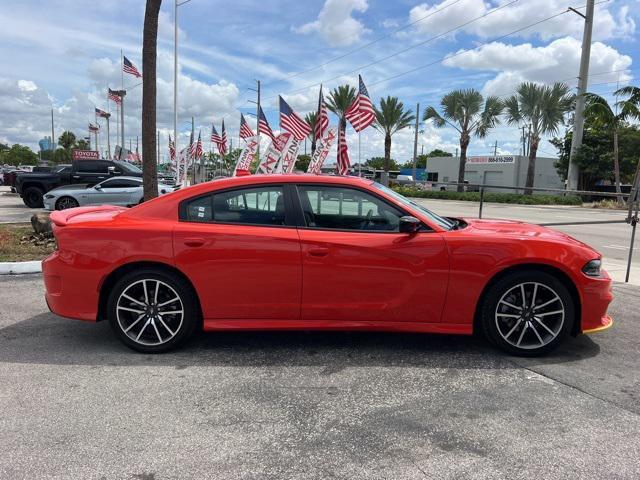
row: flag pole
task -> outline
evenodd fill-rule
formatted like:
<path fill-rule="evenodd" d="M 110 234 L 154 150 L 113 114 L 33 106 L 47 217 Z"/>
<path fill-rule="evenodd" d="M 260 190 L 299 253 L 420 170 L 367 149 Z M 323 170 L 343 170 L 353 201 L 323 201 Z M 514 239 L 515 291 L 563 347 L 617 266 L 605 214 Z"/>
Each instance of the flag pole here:
<path fill-rule="evenodd" d="M 96 128 L 95 133 L 96 152 L 97 150 L 99 155 L 98 159 L 99 157 L 100 159 L 100 152 L 98 140 L 98 131 Z M 94 106 L 94 110 L 95 124 L 97 128 L 99 126 L 98 123 L 97 117 L 98 119 L 97 113 L 95 110 L 95 104 Z"/>
<path fill-rule="evenodd" d="M 358 131 L 358 176 L 361 177 L 361 131 Z"/>

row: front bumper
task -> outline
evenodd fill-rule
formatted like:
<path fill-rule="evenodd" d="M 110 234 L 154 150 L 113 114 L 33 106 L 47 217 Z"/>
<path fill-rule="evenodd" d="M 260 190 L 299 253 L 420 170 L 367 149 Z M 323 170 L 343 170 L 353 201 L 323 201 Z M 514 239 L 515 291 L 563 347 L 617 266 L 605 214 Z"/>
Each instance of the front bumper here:
<path fill-rule="evenodd" d="M 613 298 L 612 287 L 612 281 L 607 272 L 602 269 L 600 277 L 585 277 L 579 286 L 582 305 L 582 311 L 580 329 L 580 333 L 592 333 L 604 330 L 612 326 L 613 322 L 612 318 L 608 315 L 607 310 Z"/>
<path fill-rule="evenodd" d="M 51 199 L 43 198 L 43 201 L 44 209 L 49 211 L 53 211 L 55 208 L 55 199 Z"/>

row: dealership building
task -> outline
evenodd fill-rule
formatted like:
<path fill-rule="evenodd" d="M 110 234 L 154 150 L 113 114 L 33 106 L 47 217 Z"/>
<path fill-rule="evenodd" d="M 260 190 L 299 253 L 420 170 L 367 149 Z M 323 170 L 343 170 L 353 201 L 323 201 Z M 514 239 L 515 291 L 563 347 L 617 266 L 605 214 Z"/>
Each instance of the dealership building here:
<path fill-rule="evenodd" d="M 471 156 L 467 158 L 464 180 L 471 184 L 524 187 L 526 182 L 527 170 L 529 161 L 528 157 L 517 155 L 499 155 L 497 156 Z M 426 173 L 426 181 L 434 184 L 439 183 L 456 182 L 458 177 L 459 157 L 432 157 L 428 159 Z M 555 168 L 556 158 L 542 157 L 537 157 L 536 162 L 534 187 L 540 188 L 563 189 L 565 184 Z M 487 187 L 486 191 L 500 191 L 505 192 L 506 190 Z"/>

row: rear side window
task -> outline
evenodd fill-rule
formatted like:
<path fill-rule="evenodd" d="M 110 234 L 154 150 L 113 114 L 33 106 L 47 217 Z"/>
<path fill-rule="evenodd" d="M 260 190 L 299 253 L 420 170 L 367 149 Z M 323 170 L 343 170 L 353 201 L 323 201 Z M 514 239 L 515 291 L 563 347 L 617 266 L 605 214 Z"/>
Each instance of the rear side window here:
<path fill-rule="evenodd" d="M 282 186 L 267 186 L 225 191 L 193 199 L 187 201 L 186 205 L 181 214 L 181 219 L 194 222 L 211 222 L 233 224 L 243 224 L 273 226 L 285 225 L 285 209 L 284 194 Z"/>
<path fill-rule="evenodd" d="M 97 161 L 89 160 L 81 160 L 77 162 L 77 171 L 85 173 L 108 173 L 107 163 Z"/>

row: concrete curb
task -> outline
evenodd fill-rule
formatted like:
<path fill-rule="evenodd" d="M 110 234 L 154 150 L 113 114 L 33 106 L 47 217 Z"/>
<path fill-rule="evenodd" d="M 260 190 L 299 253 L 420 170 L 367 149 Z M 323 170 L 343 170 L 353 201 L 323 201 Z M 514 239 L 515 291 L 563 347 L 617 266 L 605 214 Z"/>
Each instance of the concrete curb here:
<path fill-rule="evenodd" d="M 23 262 L 0 262 L 0 275 L 8 275 L 25 274 L 38 273 L 42 272 L 41 261 L 27 261 Z"/>

